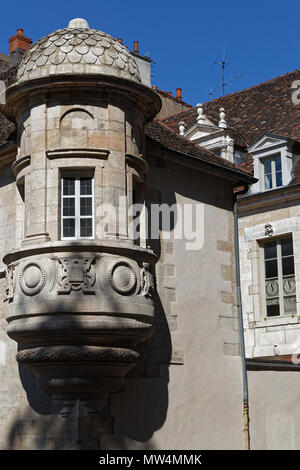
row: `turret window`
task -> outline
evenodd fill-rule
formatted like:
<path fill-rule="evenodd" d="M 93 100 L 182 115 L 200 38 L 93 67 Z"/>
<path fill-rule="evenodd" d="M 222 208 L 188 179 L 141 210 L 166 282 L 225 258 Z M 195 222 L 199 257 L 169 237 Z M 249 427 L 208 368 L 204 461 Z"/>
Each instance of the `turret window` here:
<path fill-rule="evenodd" d="M 93 202 L 93 178 L 85 176 L 63 176 L 61 181 L 62 209 L 61 217 L 62 221 L 61 227 L 62 233 L 61 232 L 62 239 L 92 239 L 94 235 L 93 225 L 94 227 Z"/>

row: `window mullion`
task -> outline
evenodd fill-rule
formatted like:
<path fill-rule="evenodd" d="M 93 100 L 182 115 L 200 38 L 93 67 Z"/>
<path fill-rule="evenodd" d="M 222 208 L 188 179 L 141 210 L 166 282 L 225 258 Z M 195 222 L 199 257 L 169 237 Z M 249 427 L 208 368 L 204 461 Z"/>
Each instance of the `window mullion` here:
<path fill-rule="evenodd" d="M 80 179 L 78 178 L 76 178 L 75 183 L 75 235 L 76 239 L 80 238 Z"/>
<path fill-rule="evenodd" d="M 271 172 L 272 184 L 272 188 L 276 188 L 276 166 L 275 159 L 272 159 L 271 164 Z"/>
<path fill-rule="evenodd" d="M 280 312 L 280 316 L 284 316 L 284 310 L 283 291 L 283 283 L 282 264 L 282 259 L 281 242 L 279 239 L 277 242 L 277 250 L 278 270 L 278 278 L 279 292 Z"/>

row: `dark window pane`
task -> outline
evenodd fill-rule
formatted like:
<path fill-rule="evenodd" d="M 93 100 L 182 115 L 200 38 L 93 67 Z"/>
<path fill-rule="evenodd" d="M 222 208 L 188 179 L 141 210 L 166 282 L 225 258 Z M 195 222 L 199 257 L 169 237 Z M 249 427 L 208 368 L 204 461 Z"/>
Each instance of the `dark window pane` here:
<path fill-rule="evenodd" d="M 282 167 L 281 169 L 281 157 L 279 156 L 275 158 L 275 163 L 276 171 L 281 171 Z"/>
<path fill-rule="evenodd" d="M 91 197 L 87 198 L 82 198 L 81 196 L 80 201 L 80 214 L 81 216 L 85 216 L 92 215 L 92 199 Z"/>
<path fill-rule="evenodd" d="M 75 180 L 71 178 L 63 178 L 63 195 L 75 195 Z"/>
<path fill-rule="evenodd" d="M 281 246 L 282 256 L 292 255 L 293 253 L 293 246 L 292 239 L 290 238 L 286 238 L 281 240 Z"/>
<path fill-rule="evenodd" d="M 290 296 L 292 297 L 285 297 L 284 300 L 284 314 L 287 315 L 296 314 L 296 297 L 294 296 Z"/>
<path fill-rule="evenodd" d="M 264 246 L 264 253 L 265 259 L 276 258 L 277 256 L 277 254 L 276 243 L 274 242 L 270 243 L 266 243 Z"/>
<path fill-rule="evenodd" d="M 87 218 L 85 219 L 81 219 L 80 222 L 80 236 L 83 237 L 91 237 L 92 235 L 92 220 L 91 218 Z"/>
<path fill-rule="evenodd" d="M 294 274 L 294 261 L 292 256 L 288 256 L 290 257 L 282 258 L 282 266 L 283 276 L 287 275 Z"/>
<path fill-rule="evenodd" d="M 274 278 L 278 276 L 277 264 L 277 260 L 271 260 L 265 262 L 265 266 L 266 278 Z"/>
<path fill-rule="evenodd" d="M 276 187 L 282 186 L 282 172 L 280 171 L 281 172 L 276 172 Z"/>
<path fill-rule="evenodd" d="M 272 159 L 266 159 L 265 161 L 264 159 L 264 164 L 265 174 L 270 174 L 271 172 L 271 163 Z"/>
<path fill-rule="evenodd" d="M 80 194 L 83 195 L 91 195 L 92 193 L 92 179 L 90 178 L 81 178 L 80 181 Z"/>
<path fill-rule="evenodd" d="M 75 235 L 75 219 L 63 219 L 63 237 L 74 237 Z"/>
<path fill-rule="evenodd" d="M 279 316 L 280 314 L 279 300 L 278 298 L 276 299 L 267 300 L 266 304 L 267 310 L 267 315 L 268 317 Z"/>
<path fill-rule="evenodd" d="M 63 215 L 66 216 L 75 216 L 75 198 L 64 198 L 63 201 Z"/>

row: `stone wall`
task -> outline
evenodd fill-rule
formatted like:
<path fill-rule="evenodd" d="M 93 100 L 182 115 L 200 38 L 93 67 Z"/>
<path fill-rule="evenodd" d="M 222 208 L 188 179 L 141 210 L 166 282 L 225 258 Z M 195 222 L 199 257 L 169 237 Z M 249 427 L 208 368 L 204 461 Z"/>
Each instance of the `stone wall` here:
<path fill-rule="evenodd" d="M 298 258 L 300 251 L 300 213 L 299 198 L 291 202 L 281 202 L 280 209 L 276 207 L 261 209 L 254 213 L 243 213 L 239 220 L 242 297 L 246 343 L 247 357 L 274 356 L 274 345 L 278 346 L 281 355 L 294 353 L 300 338 L 300 324 L 299 320 L 300 304 L 300 266 Z M 295 266 L 297 311 L 296 315 L 281 317 L 266 318 L 264 313 L 263 298 L 264 281 L 262 277 L 262 264 L 260 242 L 270 239 L 265 230 L 265 225 L 271 223 L 274 237 L 292 234 Z"/>

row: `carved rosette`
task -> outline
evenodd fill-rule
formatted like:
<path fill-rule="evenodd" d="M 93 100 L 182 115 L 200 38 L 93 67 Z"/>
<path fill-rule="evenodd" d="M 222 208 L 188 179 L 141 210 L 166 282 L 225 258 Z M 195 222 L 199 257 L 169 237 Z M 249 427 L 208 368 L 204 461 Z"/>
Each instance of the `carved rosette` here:
<path fill-rule="evenodd" d="M 31 262 L 24 266 L 21 270 L 19 277 L 20 286 L 24 294 L 31 296 L 38 294 L 43 288 L 45 284 L 46 276 L 44 268 L 39 264 L 35 262 Z"/>
<path fill-rule="evenodd" d="M 136 288 L 137 284 L 137 277 L 135 269 L 133 265 L 127 260 L 122 260 L 122 259 L 111 263 L 108 269 L 108 276 L 110 283 L 114 290 L 120 294 L 124 295 L 128 295 L 133 293 Z"/>

